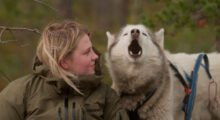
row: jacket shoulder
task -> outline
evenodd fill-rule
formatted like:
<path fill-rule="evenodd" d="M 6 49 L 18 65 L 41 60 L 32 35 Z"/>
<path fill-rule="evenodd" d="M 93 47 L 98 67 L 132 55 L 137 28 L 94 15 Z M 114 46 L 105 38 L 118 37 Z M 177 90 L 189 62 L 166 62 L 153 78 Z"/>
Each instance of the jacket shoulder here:
<path fill-rule="evenodd" d="M 120 98 L 116 93 L 110 86 L 103 83 L 99 86 L 100 91 L 102 91 L 104 93 L 105 97 L 104 114 L 104 119 L 107 120 L 129 120 L 128 115 L 125 109 L 122 109 L 120 103 Z"/>
<path fill-rule="evenodd" d="M 119 98 L 119 97 L 113 89 L 108 85 L 104 83 L 101 83 L 100 88 L 101 86 L 101 89 L 105 90 L 106 97 L 113 97 L 113 99 L 118 98 Z"/>
<path fill-rule="evenodd" d="M 25 76 L 20 78 L 13 81 L 6 86 L 7 87 L 3 89 L 0 94 L 0 119 L 15 120 L 23 118 L 25 110 L 25 101 L 26 93 L 29 92 L 29 87 L 35 76 L 33 75 L 27 75 Z"/>
<path fill-rule="evenodd" d="M 26 93 L 28 93 L 30 89 L 37 80 L 34 80 L 38 78 L 35 74 L 30 74 L 28 75 L 27 75 L 23 77 L 17 79 L 11 82 L 1 91 L 0 96 L 5 98 L 6 99 L 10 102 L 16 102 L 14 101 L 21 102 L 22 102 L 24 98 L 25 96 L 26 98 Z"/>
<path fill-rule="evenodd" d="M 116 94 L 116 92 L 108 85 L 104 83 L 100 83 L 100 84 L 95 91 L 99 93 L 100 95 L 100 93 L 104 95 L 105 95 L 105 97 L 111 96 L 112 95 L 118 97 Z"/>

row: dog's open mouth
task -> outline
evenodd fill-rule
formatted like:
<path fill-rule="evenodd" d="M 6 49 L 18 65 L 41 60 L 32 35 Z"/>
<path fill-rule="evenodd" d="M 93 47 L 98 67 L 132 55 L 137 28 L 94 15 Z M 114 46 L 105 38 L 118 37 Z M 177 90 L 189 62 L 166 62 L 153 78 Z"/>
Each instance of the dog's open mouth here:
<path fill-rule="evenodd" d="M 137 58 L 141 56 L 142 54 L 142 49 L 138 42 L 139 41 L 135 39 L 134 41 L 133 39 L 131 43 L 128 47 L 128 51 L 130 56 L 134 58 Z"/>

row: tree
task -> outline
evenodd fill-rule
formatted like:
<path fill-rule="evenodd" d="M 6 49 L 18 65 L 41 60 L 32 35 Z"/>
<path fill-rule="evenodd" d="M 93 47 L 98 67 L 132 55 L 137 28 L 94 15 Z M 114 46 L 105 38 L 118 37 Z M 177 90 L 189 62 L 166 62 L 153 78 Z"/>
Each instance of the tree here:
<path fill-rule="evenodd" d="M 145 16 L 142 21 L 147 25 L 153 27 L 154 27 L 156 23 L 160 23 L 165 25 L 170 26 L 172 25 L 175 29 L 174 31 L 178 31 L 176 29 L 180 29 L 184 27 L 188 27 L 192 29 L 201 29 L 206 26 L 210 26 L 214 28 L 215 29 L 216 37 L 216 47 L 217 51 L 220 51 L 220 0 L 165 0 L 165 5 L 166 7 L 157 13 L 155 18 L 149 19 L 148 20 Z M 158 1 L 160 0 L 156 0 L 154 1 Z"/>

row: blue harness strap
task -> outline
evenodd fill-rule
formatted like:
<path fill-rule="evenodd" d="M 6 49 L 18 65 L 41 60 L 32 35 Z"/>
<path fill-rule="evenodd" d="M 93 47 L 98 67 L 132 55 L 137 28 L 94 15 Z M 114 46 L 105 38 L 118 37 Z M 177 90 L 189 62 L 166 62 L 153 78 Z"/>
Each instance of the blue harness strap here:
<path fill-rule="evenodd" d="M 209 70 L 209 60 L 206 54 L 202 53 L 200 54 L 199 55 L 196 60 L 195 65 L 190 77 L 186 77 L 188 78 L 189 86 L 191 90 L 191 93 L 187 94 L 186 95 L 184 101 L 184 107 L 183 109 L 185 113 L 185 120 L 190 120 L 192 114 L 194 103 L 196 96 L 196 90 L 198 78 L 198 72 L 200 68 L 201 64 L 203 66 L 210 80 L 212 79 L 212 77 Z M 204 60 L 204 65 L 202 64 L 202 60 Z"/>
<path fill-rule="evenodd" d="M 196 97 L 196 90 L 198 78 L 198 73 L 201 65 L 204 68 L 210 80 L 213 80 L 209 82 L 212 84 L 213 83 L 216 85 L 214 86 L 217 90 L 217 85 L 214 81 L 215 80 L 213 79 L 209 70 L 209 60 L 207 55 L 203 53 L 200 54 L 199 54 L 195 62 L 194 68 L 190 75 L 185 71 L 183 71 L 185 76 L 185 78 L 182 75 L 176 66 L 170 61 L 169 62 L 171 67 L 175 73 L 175 75 L 183 86 L 184 86 L 185 90 L 185 97 L 183 101 L 184 105 L 183 106 L 183 110 L 185 114 L 185 120 L 190 120 L 191 118 L 192 113 L 195 99 Z M 204 60 L 204 64 L 202 64 L 202 60 Z M 186 78 L 186 80 L 184 79 Z M 217 95 L 217 92 L 216 93 Z M 216 98 L 216 95 L 215 96 Z"/>

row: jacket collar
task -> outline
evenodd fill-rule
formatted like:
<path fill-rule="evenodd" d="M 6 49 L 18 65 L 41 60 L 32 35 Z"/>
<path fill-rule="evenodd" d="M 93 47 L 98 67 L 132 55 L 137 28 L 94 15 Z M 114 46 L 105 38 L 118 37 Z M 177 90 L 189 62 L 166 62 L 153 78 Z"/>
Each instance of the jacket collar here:
<path fill-rule="evenodd" d="M 99 86 L 101 82 L 102 76 L 92 75 L 88 76 L 82 76 L 75 78 L 70 78 L 74 83 L 79 90 L 85 95 L 88 95 L 90 92 L 91 91 Z M 48 84 L 50 84 L 54 85 L 56 91 L 60 94 L 65 93 L 63 92 L 68 92 L 72 91 L 73 94 L 80 95 L 79 93 L 78 93 L 66 83 L 63 79 L 59 79 L 47 76 L 40 75 L 41 78 L 45 80 Z"/>

